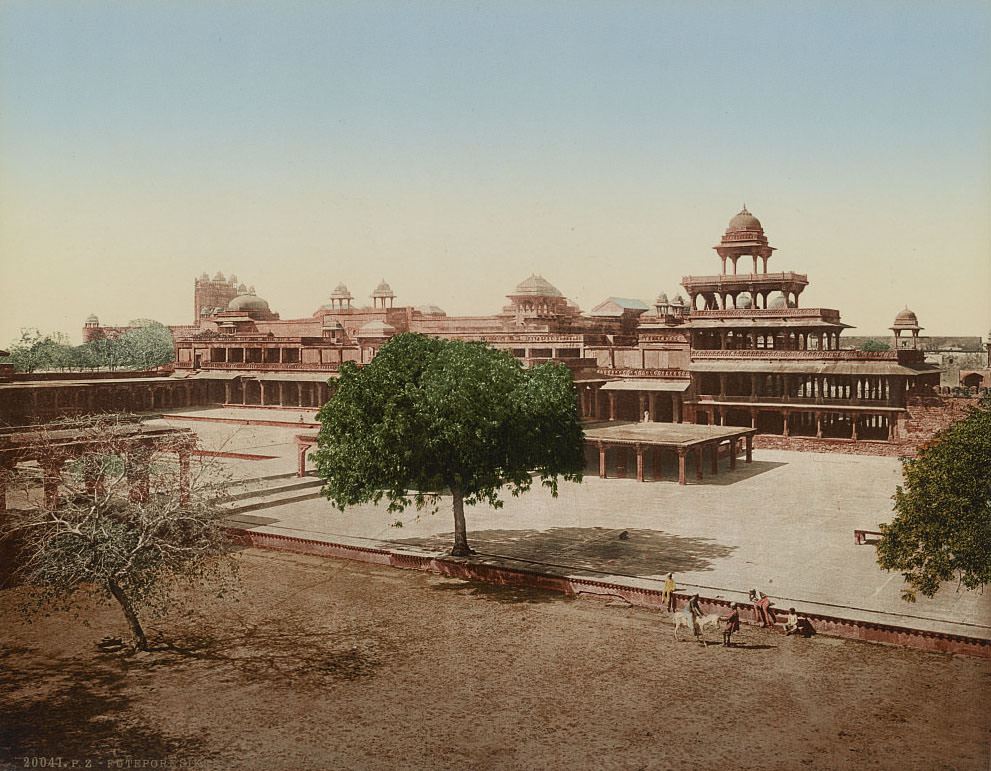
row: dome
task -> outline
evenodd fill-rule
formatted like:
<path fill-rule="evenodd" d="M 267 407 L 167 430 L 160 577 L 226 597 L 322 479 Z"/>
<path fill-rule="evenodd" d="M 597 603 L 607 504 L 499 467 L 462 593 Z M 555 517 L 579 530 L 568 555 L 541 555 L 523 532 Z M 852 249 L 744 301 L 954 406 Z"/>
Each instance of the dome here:
<path fill-rule="evenodd" d="M 204 272 L 200 274 L 199 280 L 202 281 L 210 281 L 208 273 Z"/>
<path fill-rule="evenodd" d="M 655 304 L 659 305 L 664 304 L 668 304 L 669 302 L 667 295 L 663 292 L 661 292 L 655 301 Z"/>
<path fill-rule="evenodd" d="M 518 295 L 553 297 L 563 297 L 561 292 L 542 277 L 532 273 L 526 280 L 517 285 L 513 294 Z"/>
<path fill-rule="evenodd" d="M 431 304 L 417 306 L 415 309 L 424 315 L 446 315 L 444 311 L 438 306 Z"/>
<path fill-rule="evenodd" d="M 740 231 L 763 230 L 759 220 L 749 212 L 744 204 L 742 210 L 730 220 L 727 230 L 727 232 Z"/>
<path fill-rule="evenodd" d="M 334 299 L 352 299 L 352 296 L 345 284 L 343 282 L 338 284 L 331 294 L 330 297 Z"/>
<path fill-rule="evenodd" d="M 677 294 L 672 302 L 673 305 L 678 305 L 682 306 L 686 304 L 684 298 L 679 294 Z"/>
<path fill-rule="evenodd" d="M 214 275 L 213 279 L 214 281 L 218 281 L 222 282 L 226 280 L 223 273 L 219 271 Z"/>
<path fill-rule="evenodd" d="M 788 307 L 787 302 L 783 294 L 779 292 L 772 296 L 769 300 L 767 306 L 770 309 L 780 309 Z"/>
<path fill-rule="evenodd" d="M 248 294 L 248 290 L 244 283 L 242 283 L 237 287 L 237 291 L 239 295 L 241 295 Z"/>
<path fill-rule="evenodd" d="M 747 294 L 742 294 L 737 297 L 736 304 L 736 308 L 741 309 L 750 309 L 752 306 L 752 298 Z"/>
<path fill-rule="evenodd" d="M 917 315 L 906 307 L 906 308 L 897 314 L 892 325 L 893 327 L 904 328 L 918 328 L 919 326 Z"/>
<path fill-rule="evenodd" d="M 389 284 L 383 278 L 372 294 L 372 297 L 393 297 L 395 296 Z"/>
<path fill-rule="evenodd" d="M 86 319 L 86 324 L 91 324 L 98 325 L 99 321 L 98 317 L 94 314 L 91 313 Z"/>
<path fill-rule="evenodd" d="M 239 295 L 231 300 L 228 306 L 228 310 L 235 311 L 248 311 L 252 310 L 269 311 L 269 305 L 265 300 L 253 294 Z"/>

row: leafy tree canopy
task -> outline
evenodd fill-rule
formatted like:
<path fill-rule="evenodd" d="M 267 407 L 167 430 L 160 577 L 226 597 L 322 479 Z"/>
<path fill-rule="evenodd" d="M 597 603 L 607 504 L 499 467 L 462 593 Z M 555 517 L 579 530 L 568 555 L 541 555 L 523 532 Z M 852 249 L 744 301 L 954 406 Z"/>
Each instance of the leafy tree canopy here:
<path fill-rule="evenodd" d="M 396 336 L 381 349 L 370 364 L 360 369 L 348 362 L 342 368 L 334 396 L 317 414 L 322 424 L 317 451 L 312 454 L 318 474 L 326 481 L 321 491 L 338 509 L 364 502 L 388 499 L 390 511 L 400 511 L 413 503 L 419 508 L 437 501 L 437 494 L 446 489 L 452 493 L 455 524 L 454 555 L 468 555 L 463 506 L 484 502 L 501 508 L 500 490 L 505 485 L 514 496 L 529 491 L 534 475 L 556 495 L 559 476 L 569 481 L 581 481 L 583 462 L 583 433 L 576 411 L 574 385 L 566 366 L 550 363 L 527 370 L 509 354 L 480 343 L 430 338 L 415 333 Z"/>
<path fill-rule="evenodd" d="M 872 338 L 865 341 L 862 346 L 862 351 L 885 351 L 890 350 L 890 346 L 886 343 L 876 339 Z"/>
<path fill-rule="evenodd" d="M 884 535 L 877 547 L 877 563 L 884 569 L 901 571 L 910 588 L 904 594 L 905 600 L 914 601 L 916 591 L 932 598 L 943 583 L 955 578 L 967 589 L 982 587 L 991 582 L 991 399 L 985 397 L 966 417 L 948 427 L 920 449 L 917 457 L 902 459 L 904 485 L 897 488 L 893 498 L 896 515 L 891 523 L 880 525 Z"/>

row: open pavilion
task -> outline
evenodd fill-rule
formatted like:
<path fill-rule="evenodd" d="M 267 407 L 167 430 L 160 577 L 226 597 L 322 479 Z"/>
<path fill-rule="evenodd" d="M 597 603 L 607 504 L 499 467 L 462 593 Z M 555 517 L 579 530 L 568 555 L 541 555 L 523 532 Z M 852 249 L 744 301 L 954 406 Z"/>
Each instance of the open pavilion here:
<path fill-rule="evenodd" d="M 730 469 L 735 469 L 740 440 L 745 444 L 745 462 L 752 462 L 752 440 L 757 428 L 679 423 L 643 422 L 639 423 L 610 421 L 585 427 L 586 442 L 599 450 L 599 477 L 607 477 L 607 451 L 615 448 L 619 454 L 617 465 L 619 476 L 625 476 L 626 455 L 631 448 L 636 454 L 636 480 L 645 482 L 644 469 L 645 454 L 649 451 L 653 462 L 653 476 L 655 481 L 661 478 L 663 451 L 669 451 L 678 458 L 678 484 L 686 485 L 686 458 L 690 452 L 695 454 L 696 481 L 703 480 L 702 461 L 704 449 L 709 448 L 712 474 L 718 473 L 718 461 L 721 446 L 727 445 Z"/>

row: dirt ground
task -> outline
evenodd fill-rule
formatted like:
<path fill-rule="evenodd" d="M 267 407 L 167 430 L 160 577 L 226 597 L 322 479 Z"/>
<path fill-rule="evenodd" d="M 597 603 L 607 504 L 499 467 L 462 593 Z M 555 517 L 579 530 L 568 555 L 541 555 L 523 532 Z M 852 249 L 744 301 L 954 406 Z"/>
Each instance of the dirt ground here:
<path fill-rule="evenodd" d="M 555 769 L 784 768 L 988 769 L 991 737 L 991 661 L 821 637 L 802 639 L 745 627 L 733 648 L 675 641 L 666 614 L 607 602 L 483 584 L 352 562 L 250 550 L 241 554 L 243 593 L 238 603 L 208 595 L 190 609 L 146 625 L 165 633 L 172 647 L 130 656 L 100 651 L 96 642 L 127 630 L 116 607 L 92 608 L 89 627 L 62 613 L 26 624 L 13 614 L 14 590 L 0 593 L 3 652 L 0 661 L 0 763 L 4 768 L 47 767 L 111 768 L 406 769 Z"/>

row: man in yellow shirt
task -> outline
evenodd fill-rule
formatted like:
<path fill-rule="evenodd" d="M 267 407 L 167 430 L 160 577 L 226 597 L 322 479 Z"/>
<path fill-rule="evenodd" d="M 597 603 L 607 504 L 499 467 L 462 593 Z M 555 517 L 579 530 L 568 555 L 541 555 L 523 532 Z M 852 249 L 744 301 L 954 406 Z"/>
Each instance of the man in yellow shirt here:
<path fill-rule="evenodd" d="M 664 583 L 662 594 L 662 601 L 670 612 L 675 612 L 676 604 L 674 593 L 676 586 L 673 578 L 673 574 L 669 573 Z"/>

